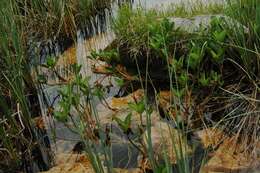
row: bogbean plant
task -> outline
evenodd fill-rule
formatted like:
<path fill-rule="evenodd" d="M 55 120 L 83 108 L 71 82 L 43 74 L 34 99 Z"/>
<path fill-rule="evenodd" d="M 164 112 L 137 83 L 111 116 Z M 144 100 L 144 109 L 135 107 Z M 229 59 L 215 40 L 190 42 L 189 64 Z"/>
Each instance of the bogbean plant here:
<path fill-rule="evenodd" d="M 106 168 L 111 173 L 113 172 L 111 147 L 109 139 L 110 131 L 107 129 L 103 129 L 99 121 L 99 115 L 92 102 L 97 98 L 102 102 L 106 91 L 104 87 L 99 84 L 94 86 L 90 86 L 89 77 L 84 78 L 80 73 L 81 66 L 74 64 L 72 69 L 73 69 L 74 78 L 70 81 L 67 81 L 66 85 L 59 91 L 60 98 L 57 106 L 54 112 L 54 117 L 59 121 L 65 124 L 73 132 L 80 135 L 85 147 L 84 149 L 96 173 L 105 172 Z M 137 113 L 140 118 L 137 131 L 132 128 L 132 119 L 133 113 L 130 113 L 123 119 L 113 116 L 112 119 L 118 126 L 126 136 L 129 141 L 129 143 L 139 151 L 143 158 L 150 158 L 152 166 L 157 173 L 165 172 L 166 168 L 160 164 L 157 164 L 154 160 L 152 145 L 151 140 L 148 140 L 148 147 L 143 144 L 142 137 L 145 131 L 151 129 L 151 120 L 152 108 L 146 105 L 145 97 L 143 99 L 128 104 L 129 109 Z M 53 58 L 49 58 L 50 60 L 44 66 L 54 70 L 55 61 Z M 151 138 L 151 133 L 148 133 L 148 138 Z M 106 167 L 105 169 L 103 161 L 105 162 Z M 68 125 L 73 122 L 73 126 Z M 145 120 L 143 116 L 146 116 Z M 105 158 L 105 160 L 100 159 Z M 102 157 L 102 155 L 106 156 Z"/>
<path fill-rule="evenodd" d="M 177 93 L 181 94 L 182 89 L 187 88 L 194 89 L 207 87 L 211 87 L 223 84 L 222 75 L 222 67 L 226 56 L 227 30 L 224 29 L 222 19 L 217 17 L 212 19 L 210 26 L 206 31 L 202 30 L 197 33 L 186 33 L 183 29 L 175 27 L 173 22 L 172 22 L 167 18 L 159 19 L 155 12 L 143 12 L 139 11 L 130 13 L 129 11 L 124 9 L 119 19 L 115 23 L 115 27 L 118 38 L 119 46 L 126 43 L 129 48 L 130 57 L 135 57 L 132 52 L 140 52 L 144 50 L 151 54 L 150 59 L 155 55 L 165 61 L 166 66 L 161 68 L 167 68 L 169 72 L 169 77 Z M 98 58 L 105 61 L 110 65 L 119 64 L 125 57 L 120 57 L 120 52 L 115 53 L 117 49 L 97 53 L 93 53 L 92 57 L 96 59 Z M 130 22 L 136 18 L 144 23 L 142 29 L 135 24 Z M 130 18 L 123 22 L 125 26 L 121 26 L 121 28 L 117 30 L 121 24 L 118 24 L 127 16 Z M 150 22 L 151 15 L 156 20 Z M 139 34 L 145 34 L 139 38 Z M 127 35 L 124 34 L 128 31 Z"/>
<path fill-rule="evenodd" d="M 112 160 L 109 146 L 107 145 L 108 141 L 108 135 L 106 131 L 100 126 L 99 122 L 99 118 L 96 111 L 94 104 L 95 99 L 102 99 L 104 95 L 105 88 L 100 85 L 94 86 L 90 86 L 89 83 L 90 77 L 84 77 L 80 74 L 81 66 L 74 64 L 72 66 L 74 77 L 69 81 L 64 86 L 59 92 L 60 99 L 58 105 L 54 111 L 54 116 L 58 121 L 62 122 L 70 129 L 75 133 L 80 135 L 81 139 L 84 143 L 84 150 L 89 158 L 95 172 L 105 173 L 105 169 L 101 160 L 101 155 L 105 155 L 105 165 L 107 166 L 108 172 L 112 172 Z M 73 122 L 73 126 L 68 125 Z"/>
<path fill-rule="evenodd" d="M 214 90 L 219 86 L 224 85 L 223 74 L 223 68 L 225 60 L 229 58 L 230 44 L 232 41 L 230 35 L 232 35 L 225 25 L 226 21 L 222 18 L 216 17 L 212 19 L 208 28 L 202 28 L 199 32 L 189 33 L 180 28 L 176 28 L 173 22 L 170 21 L 169 18 L 160 18 L 154 11 L 146 12 L 141 9 L 134 11 L 124 6 L 122 10 L 119 14 L 118 18 L 114 23 L 114 27 L 118 40 L 119 46 L 124 45 L 128 47 L 129 53 L 132 57 L 142 51 L 146 51 L 147 55 L 154 54 L 165 62 L 165 68 L 167 69 L 170 82 L 170 88 L 180 101 L 190 91 L 194 94 L 199 93 L 198 90 L 206 89 L 205 92 L 209 90 Z M 86 102 L 89 103 L 94 96 L 102 98 L 104 90 L 101 86 L 90 89 L 90 86 L 86 86 L 87 80 L 82 80 L 77 70 L 75 81 L 69 84 L 63 92 L 61 92 L 62 99 L 60 103 L 60 111 L 56 112 L 56 117 L 62 121 L 67 122 L 72 108 L 79 112 L 79 106 L 82 101 L 80 99 L 82 95 L 87 98 Z M 99 52 L 92 52 L 92 58 L 103 60 L 107 62 L 112 68 L 112 73 L 115 65 L 120 64 L 124 57 L 120 57 L 119 49 L 114 50 Z M 128 140 L 145 155 L 146 152 L 155 172 L 159 173 L 164 172 L 171 172 L 168 166 L 156 164 L 153 157 L 153 151 L 150 138 L 146 147 L 138 144 L 130 139 Z M 130 112 L 124 120 L 114 117 L 113 119 L 127 136 L 132 133 L 131 125 L 133 116 Z M 142 127 L 143 120 L 142 115 L 147 109 L 143 101 L 128 105 L 129 107 L 140 114 L 140 127 Z M 179 172 L 189 172 L 188 163 L 185 156 L 182 156 L 179 166 Z M 84 124 L 81 129 L 92 129 L 85 124 L 86 120 L 85 118 L 80 122 Z M 148 138 L 152 136 L 149 131 L 149 118 L 148 119 Z M 180 109 L 175 105 L 177 115 Z M 93 150 L 89 150 L 88 154 L 91 156 Z M 75 94 L 75 91 L 80 91 L 81 94 Z M 82 130 L 81 132 L 82 136 L 85 136 Z M 82 116 L 85 112 L 80 111 Z M 138 134 L 140 138 L 142 133 Z M 94 165 L 100 165 L 95 162 Z M 108 147 L 104 144 L 104 148 Z M 119 79 L 121 84 L 123 82 Z M 94 112 L 91 111 L 89 115 Z M 149 117 L 149 112 L 147 115 Z"/>
<path fill-rule="evenodd" d="M 122 8 L 117 19 L 114 23 L 114 29 L 117 36 L 119 47 L 123 45 L 127 47 L 128 52 L 133 59 L 137 58 L 136 54 L 142 52 L 142 58 L 147 56 L 144 50 L 152 56 L 147 59 L 153 63 L 153 57 L 158 57 L 165 62 L 167 62 L 164 68 L 169 69 L 169 78 L 174 80 L 170 82 L 175 85 L 177 95 L 182 95 L 181 92 L 187 85 L 195 88 L 202 87 L 207 87 L 222 84 L 221 75 L 221 67 L 223 63 L 226 49 L 223 45 L 227 39 L 227 31 L 221 27 L 221 19 L 216 18 L 212 20 L 210 28 L 206 31 L 202 31 L 199 33 L 187 33 L 180 28 L 176 28 L 173 22 L 170 21 L 169 18 L 162 18 L 154 11 L 144 12 L 141 8 L 134 11 L 127 7 Z M 93 52 L 91 57 L 97 59 L 105 61 L 113 67 L 117 64 L 123 62 L 126 57 L 120 57 L 121 54 L 119 49 L 97 52 Z M 158 59 L 154 59 L 155 64 Z"/>
<path fill-rule="evenodd" d="M 58 106 L 54 112 L 54 116 L 58 121 L 62 122 L 74 132 L 80 135 L 85 147 L 84 150 L 89 158 L 94 169 L 98 173 L 107 171 L 112 173 L 113 172 L 111 147 L 109 139 L 110 131 L 109 129 L 103 129 L 99 121 L 98 111 L 93 104 L 93 102 L 97 97 L 102 103 L 105 93 L 105 88 L 101 85 L 93 86 L 89 85 L 90 77 L 83 78 L 80 72 L 81 66 L 74 64 L 73 69 L 74 79 L 68 82 L 59 92 L 60 98 Z M 142 117 L 145 112 L 146 117 L 151 117 L 152 109 L 146 107 L 144 99 L 129 104 L 129 109 L 138 113 L 140 118 L 140 124 L 138 124 L 138 132 L 135 133 L 131 127 L 133 114 L 129 113 L 124 120 L 113 115 L 112 119 L 118 126 L 126 136 L 129 141 L 135 148 L 139 150 L 143 157 L 147 157 L 147 149 L 143 144 L 142 140 L 142 136 L 145 131 L 145 123 L 150 128 L 150 120 L 146 119 L 146 123 Z M 101 160 L 101 155 L 105 155 L 105 160 Z M 148 155 L 152 155 L 151 146 Z M 135 139 L 132 139 L 131 135 L 135 135 Z M 74 126 L 68 126 L 72 122 Z M 49 66 L 50 69 L 53 66 Z M 103 166 L 106 165 L 106 168 Z"/>
<path fill-rule="evenodd" d="M 205 88 L 213 89 L 217 86 L 223 85 L 222 73 L 223 63 L 226 57 L 226 48 L 225 43 L 227 43 L 227 30 L 224 29 L 221 19 L 217 18 L 212 18 L 209 28 L 202 30 L 197 33 L 188 33 L 180 28 L 176 28 L 173 22 L 166 18 L 159 19 L 161 18 L 156 17 L 154 12 L 147 13 L 137 10 L 136 13 L 128 11 L 130 9 L 126 9 L 123 14 L 119 14 L 119 19 L 115 23 L 115 27 L 118 38 L 119 46 L 124 45 L 129 46 L 129 54 L 133 55 L 140 51 L 146 50 L 150 54 L 155 54 L 165 61 L 165 67 L 161 67 L 168 69 L 168 73 L 170 82 L 170 88 L 181 101 L 184 95 L 189 91 L 193 91 L 194 93 L 198 90 Z M 112 66 L 121 62 L 124 57 L 120 57 L 120 52 L 116 52 L 113 50 L 98 53 L 96 52 L 92 54 L 92 58 L 103 60 Z M 153 150 L 151 146 L 151 139 L 148 139 L 148 157 L 154 171 L 159 173 L 164 172 L 172 172 L 166 158 L 166 165 L 157 164 L 153 157 Z M 183 153 L 177 153 L 179 162 L 177 167 L 180 172 L 190 172 L 189 167 L 189 162 Z M 129 128 L 131 125 L 131 113 L 123 120 L 114 117 L 114 119 L 125 133 L 129 133 Z M 128 106 L 141 114 L 145 109 L 143 102 Z M 184 127 L 184 122 L 180 120 L 181 126 L 178 125 L 178 120 L 176 120 L 177 126 L 179 128 Z M 143 22 L 142 25 L 135 28 L 135 25 L 138 25 L 136 20 Z M 129 19 L 122 20 L 126 17 L 121 15 L 128 15 Z M 175 112 L 181 111 L 175 106 Z M 124 23 L 124 26 L 119 27 L 121 23 L 120 22 Z M 151 21 L 151 17 L 156 20 Z M 144 34 L 139 38 L 139 34 Z M 143 76 L 139 78 L 145 78 Z"/>
<path fill-rule="evenodd" d="M 227 31 L 221 27 L 221 20 L 217 18 L 213 18 L 211 22 L 210 28 L 204 36 L 203 34 L 204 39 L 197 39 L 191 40 L 188 46 L 189 48 L 188 56 L 186 59 L 186 63 L 188 68 L 193 75 L 192 77 L 197 86 L 202 87 L 206 87 L 223 84 L 221 70 L 225 58 L 226 48 L 221 44 L 227 42 Z"/>

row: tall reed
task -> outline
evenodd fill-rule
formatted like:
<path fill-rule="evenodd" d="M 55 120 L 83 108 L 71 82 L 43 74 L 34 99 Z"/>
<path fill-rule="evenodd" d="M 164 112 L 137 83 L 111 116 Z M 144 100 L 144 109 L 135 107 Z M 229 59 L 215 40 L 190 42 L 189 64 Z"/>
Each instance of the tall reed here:
<path fill-rule="evenodd" d="M 57 0 L 45 1 L 47 0 L 19 0 L 19 8 L 23 15 L 21 16 L 25 23 L 27 35 L 32 36 L 35 38 L 38 38 L 38 40 L 48 39 L 52 39 L 56 37 L 65 37 L 76 38 L 76 33 L 79 28 L 84 26 L 89 21 L 91 16 L 95 16 L 97 13 L 99 11 L 110 7 L 111 0 Z"/>
<path fill-rule="evenodd" d="M 33 171 L 33 153 L 38 147 L 36 135 L 32 123 L 31 105 L 29 99 L 30 94 L 33 94 L 30 89 L 34 87 L 30 72 L 26 49 L 26 40 L 24 37 L 24 32 L 23 21 L 21 21 L 19 17 L 20 11 L 19 13 L 17 2 L 12 0 L 10 0 L 1 2 L 0 7 L 0 55 L 1 59 L 0 64 L 1 68 L 0 77 L 1 84 L 0 85 L 0 111 L 0 146 L 1 150 L 0 153 L 1 157 L 8 156 L 1 160 L 1 167 L 3 166 L 4 171 L 17 171 L 15 170 Z"/>

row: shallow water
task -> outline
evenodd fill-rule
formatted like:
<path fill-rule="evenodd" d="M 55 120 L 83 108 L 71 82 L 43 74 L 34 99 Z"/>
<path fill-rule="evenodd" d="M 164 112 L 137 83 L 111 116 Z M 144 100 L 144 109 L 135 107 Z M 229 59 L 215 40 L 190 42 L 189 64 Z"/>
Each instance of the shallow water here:
<path fill-rule="evenodd" d="M 40 63 L 44 63 L 48 55 L 59 57 L 58 67 L 59 65 L 59 71 L 65 79 L 71 76 L 68 72 L 69 67 L 70 69 L 70 64 L 75 63 L 82 65 L 81 74 L 84 76 L 91 76 L 91 84 L 104 76 L 100 75 L 92 74 L 91 67 L 95 62 L 87 58 L 90 54 L 92 50 L 101 50 L 107 47 L 115 38 L 112 30 L 110 20 L 112 15 L 114 18 L 117 14 L 118 6 L 118 2 L 112 5 L 112 11 L 107 9 L 101 15 L 92 17 L 91 21 L 91 25 L 79 31 L 78 30 L 77 43 L 68 49 L 66 45 L 61 45 L 58 43 L 50 41 L 44 48 L 43 46 L 40 56 Z M 48 82 L 52 85 L 42 85 L 43 92 L 38 94 L 41 102 L 42 115 L 44 115 L 44 119 L 49 136 L 51 140 L 52 149 L 56 154 L 61 153 L 67 153 L 71 152 L 74 146 L 80 139 L 80 137 L 66 128 L 63 124 L 56 121 L 50 116 L 48 116 L 48 106 L 57 107 L 57 100 L 58 91 L 63 85 L 55 85 L 60 82 L 58 78 L 41 68 L 38 68 L 41 72 L 48 75 Z M 150 9 L 152 8 L 161 9 L 168 7 L 172 3 L 187 3 L 191 0 L 142 0 L 134 2 L 133 6 L 136 7 L 141 4 L 141 6 Z M 132 158 L 123 158 L 124 153 L 128 153 L 128 147 L 126 148 L 121 145 L 115 146 L 111 148 L 114 153 L 121 153 L 120 157 L 114 159 L 114 161 L 119 163 L 118 168 L 127 166 L 119 162 L 118 158 L 122 160 L 135 160 L 138 154 L 135 150 Z M 119 88 L 115 87 L 111 87 L 109 92 L 106 97 L 108 98 L 117 94 Z M 109 85 L 110 81 L 107 79 L 102 83 L 105 85 Z M 96 101 L 95 105 L 99 105 L 99 101 Z M 111 79 L 112 84 L 114 84 L 113 79 Z"/>

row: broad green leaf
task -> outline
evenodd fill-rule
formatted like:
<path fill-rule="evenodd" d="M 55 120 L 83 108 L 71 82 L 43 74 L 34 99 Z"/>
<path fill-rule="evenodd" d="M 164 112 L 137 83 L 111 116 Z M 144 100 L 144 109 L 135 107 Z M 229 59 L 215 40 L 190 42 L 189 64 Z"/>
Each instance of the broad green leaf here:
<path fill-rule="evenodd" d="M 51 56 L 47 57 L 47 61 L 46 64 L 48 68 L 54 68 L 56 63 L 56 61 L 54 57 L 49 57 Z"/>
<path fill-rule="evenodd" d="M 141 114 L 145 111 L 145 107 L 144 100 L 141 101 L 137 103 L 129 103 L 129 107 L 133 110 L 139 113 L 140 114 Z"/>
<path fill-rule="evenodd" d="M 213 37 L 216 41 L 223 42 L 225 41 L 227 34 L 228 33 L 224 30 L 220 32 L 219 31 L 215 31 L 213 34 Z"/>
<path fill-rule="evenodd" d="M 210 83 L 210 78 L 207 78 L 205 74 L 206 73 L 202 73 L 199 79 L 199 84 L 200 84 L 204 87 L 209 85 Z"/>
<path fill-rule="evenodd" d="M 124 121 L 119 118 L 115 116 L 114 115 L 112 119 L 117 122 L 117 123 L 119 126 L 123 131 L 125 134 L 127 132 L 129 128 L 125 123 L 125 121 Z"/>

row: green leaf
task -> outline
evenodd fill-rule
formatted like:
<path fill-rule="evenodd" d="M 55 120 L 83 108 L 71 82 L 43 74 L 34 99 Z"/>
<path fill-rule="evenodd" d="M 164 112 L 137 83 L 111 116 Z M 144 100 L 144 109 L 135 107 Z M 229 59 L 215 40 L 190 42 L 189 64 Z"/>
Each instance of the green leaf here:
<path fill-rule="evenodd" d="M 171 63 L 172 67 L 173 72 L 175 69 L 176 72 L 181 71 L 184 66 L 184 56 L 182 56 L 178 59 L 180 60 L 176 60 L 174 57 L 172 60 L 172 65 Z"/>
<path fill-rule="evenodd" d="M 68 121 L 68 116 L 69 115 L 65 114 L 65 112 L 61 111 L 63 112 L 55 111 L 54 113 L 54 117 L 59 121 L 64 123 Z"/>
<path fill-rule="evenodd" d="M 189 54 L 189 60 L 188 64 L 189 62 L 189 67 L 191 67 L 193 69 L 197 68 L 200 63 L 200 54 L 198 53 L 193 52 Z"/>
<path fill-rule="evenodd" d="M 129 103 L 129 107 L 133 110 L 139 113 L 140 114 L 141 114 L 145 111 L 145 107 L 144 100 L 141 101 L 137 103 Z"/>
<path fill-rule="evenodd" d="M 60 101 L 59 104 L 61 108 L 63 113 L 67 115 L 69 114 L 71 107 L 71 103 L 68 99 L 64 99 Z"/>
<path fill-rule="evenodd" d="M 103 86 L 96 86 L 93 91 L 92 94 L 100 99 L 104 96 L 104 90 Z"/>
<path fill-rule="evenodd" d="M 207 42 L 206 42 L 201 46 L 203 47 L 199 46 L 202 44 L 198 43 L 191 42 L 191 47 L 192 45 L 190 52 L 188 56 L 189 58 L 188 57 L 188 62 L 187 62 L 190 68 L 192 68 L 194 70 L 199 67 L 200 64 L 204 56 L 206 47 L 207 46 Z"/>
<path fill-rule="evenodd" d="M 117 122 L 117 123 L 121 129 L 122 129 L 124 133 L 127 133 L 131 126 L 131 122 L 132 114 L 130 114 L 132 113 L 128 114 L 124 121 L 119 118 L 115 116 L 114 115 L 112 119 Z"/>
<path fill-rule="evenodd" d="M 213 33 L 213 37 L 215 41 L 224 42 L 226 38 L 227 34 L 227 31 L 223 30 L 224 31 L 216 31 Z"/>
<path fill-rule="evenodd" d="M 37 81 L 42 84 L 46 84 L 47 83 L 47 79 L 45 75 L 42 75 L 40 73 L 37 77 Z"/>
<path fill-rule="evenodd" d="M 189 78 L 187 72 L 182 72 L 178 79 L 178 81 L 181 86 L 185 86 L 188 82 Z"/>
<path fill-rule="evenodd" d="M 215 50 L 210 50 L 211 56 L 212 54 L 212 58 L 215 62 L 219 63 L 223 61 L 225 51 L 224 48 L 220 48 L 219 47 L 218 52 L 213 51 Z"/>
<path fill-rule="evenodd" d="M 176 89 L 174 88 L 173 90 L 176 96 L 176 97 L 180 98 L 183 97 L 183 96 L 185 92 L 185 88 L 180 89 Z"/>
<path fill-rule="evenodd" d="M 120 128 L 124 129 L 125 128 L 125 124 L 124 121 L 123 121 L 119 118 L 115 116 L 114 115 L 112 119 L 116 121 L 120 127 Z"/>
<path fill-rule="evenodd" d="M 257 31 L 259 34 L 260 30 L 260 1 L 257 0 L 256 11 L 256 25 Z"/>
<path fill-rule="evenodd" d="M 56 63 L 56 61 L 54 57 L 49 57 L 51 56 L 47 57 L 47 59 L 46 64 L 47 68 L 54 68 Z"/>
<path fill-rule="evenodd" d="M 77 74 L 75 75 L 79 74 L 82 67 L 82 65 L 74 64 L 72 64 L 72 67 L 74 74 Z"/>
<path fill-rule="evenodd" d="M 211 83 L 214 84 L 218 84 L 222 85 L 223 83 L 223 81 L 221 79 L 221 74 L 216 73 L 218 72 L 212 71 L 211 72 L 210 76 L 211 78 Z"/>
<path fill-rule="evenodd" d="M 155 173 L 167 173 L 167 168 L 165 164 L 160 164 L 162 165 L 158 165 L 155 169 Z"/>
<path fill-rule="evenodd" d="M 131 125 L 131 121 L 132 115 L 130 112 L 125 119 L 124 121 L 125 125 L 127 128 L 128 129 L 129 129 Z"/>
<path fill-rule="evenodd" d="M 80 94 L 74 94 L 74 96 L 72 98 L 72 104 L 77 107 L 78 106 L 80 105 Z"/>
<path fill-rule="evenodd" d="M 199 79 L 199 84 L 203 86 L 203 87 L 208 86 L 209 86 L 210 82 L 210 78 L 207 78 L 205 74 L 206 73 L 202 73 Z"/>
<path fill-rule="evenodd" d="M 115 78 L 115 83 L 116 81 L 117 86 L 121 87 L 124 86 L 125 83 L 123 79 L 117 78 Z"/>
<path fill-rule="evenodd" d="M 117 50 L 113 49 L 108 51 L 103 51 L 99 52 L 95 51 L 91 52 L 91 58 L 94 59 L 99 59 L 108 63 L 108 64 L 115 63 L 119 63 L 120 61 L 120 57 Z"/>

